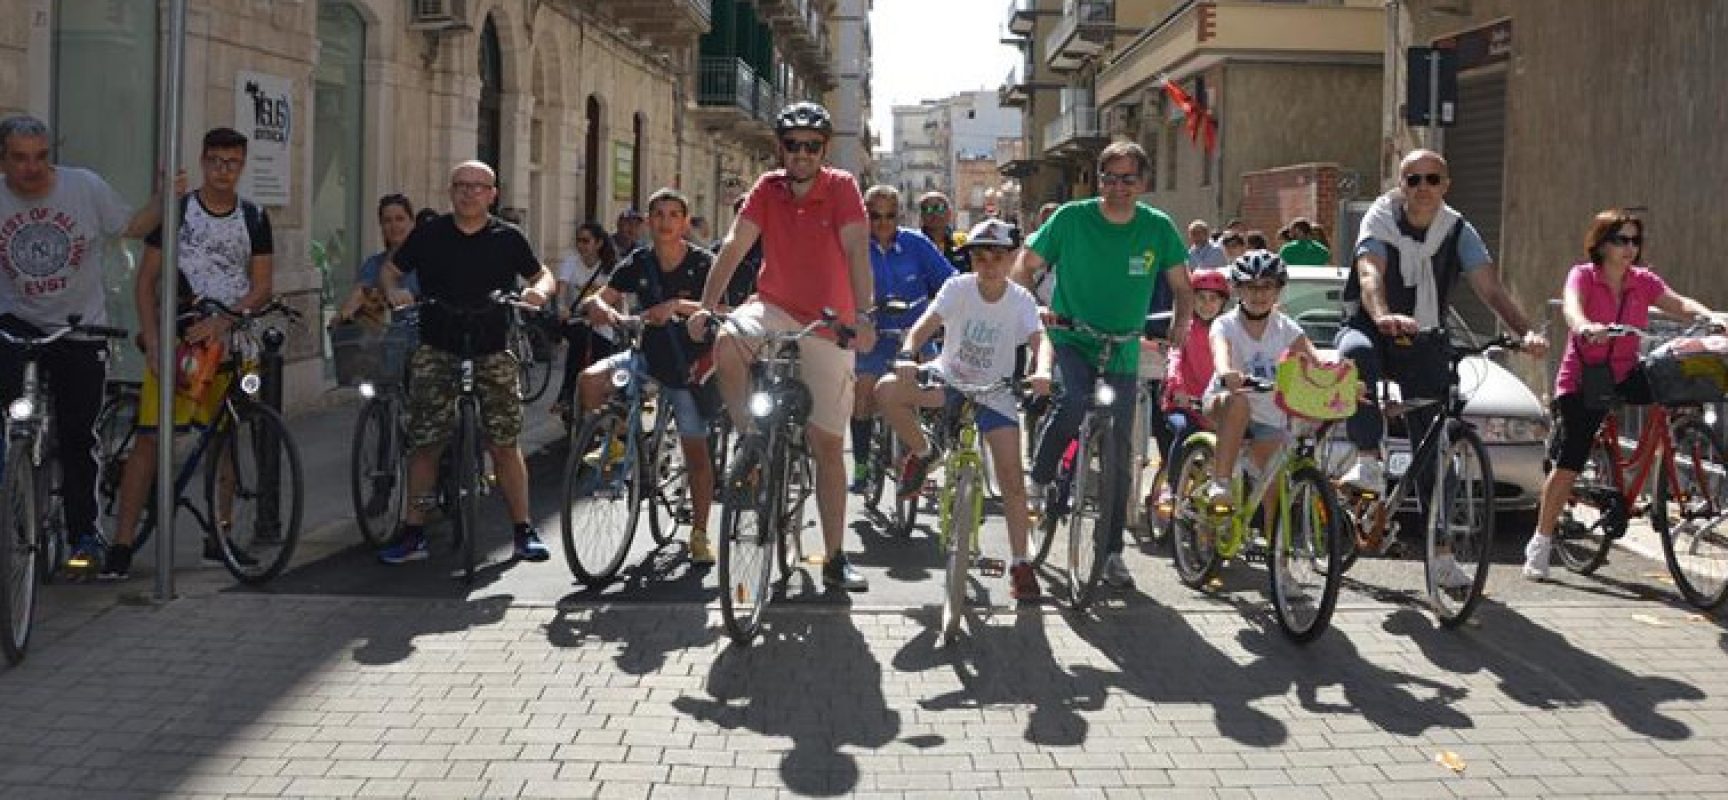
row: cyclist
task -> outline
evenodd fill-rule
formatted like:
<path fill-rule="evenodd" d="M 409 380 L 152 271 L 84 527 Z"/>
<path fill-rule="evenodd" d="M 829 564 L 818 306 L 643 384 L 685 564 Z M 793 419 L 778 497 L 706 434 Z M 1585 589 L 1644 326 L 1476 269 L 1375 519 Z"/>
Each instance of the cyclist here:
<path fill-rule="evenodd" d="M 518 391 L 517 363 L 508 350 L 509 310 L 498 306 L 480 317 L 458 314 L 450 308 L 475 309 L 486 307 L 493 292 L 514 292 L 520 278 L 530 284 L 521 294 L 522 302 L 539 307 L 555 293 L 555 279 L 537 258 L 522 231 L 487 212 L 497 193 L 495 172 L 482 161 L 468 161 L 455 166 L 450 176 L 453 211 L 416 228 L 385 265 L 382 278 L 394 304 L 406 304 L 413 299 L 400 288 L 406 274 L 417 273 L 425 298 L 435 301 L 419 313 L 420 344 L 410 359 L 408 505 L 400 538 L 378 554 L 388 565 L 427 558 L 424 516 L 437 502 L 431 491 L 437 476 L 439 446 L 446 442 L 453 427 L 461 358 L 465 337 L 474 348 L 481 423 L 514 532 L 514 556 L 525 561 L 545 561 L 550 555 L 530 520 L 526 466 L 517 441 L 522 425 L 522 404 Z"/>
<path fill-rule="evenodd" d="M 656 191 L 647 201 L 649 245 L 635 251 L 618 266 L 607 285 L 584 301 L 584 313 L 596 328 L 618 325 L 624 294 L 633 294 L 642 308 L 640 316 L 648 328 L 643 341 L 648 376 L 661 387 L 664 406 L 672 408 L 685 461 L 693 514 L 689 547 L 691 560 L 701 565 L 714 562 L 714 553 L 706 531 L 714 489 L 713 461 L 708 448 L 709 422 L 718 404 L 698 402 L 704 388 L 691 382 L 690 369 L 707 351 L 707 345 L 695 342 L 677 322 L 701 309 L 698 301 L 713 264 L 713 254 L 688 242 L 688 202 L 683 194 L 670 188 Z M 579 405 L 584 413 L 601 406 L 612 389 L 611 374 L 630 365 L 631 353 L 622 351 L 583 370 L 580 380 Z"/>
<path fill-rule="evenodd" d="M 1006 278 L 1018 244 L 1015 231 L 1006 223 L 992 217 L 972 228 L 965 245 L 974 271 L 944 283 L 930 307 L 908 333 L 896 356 L 895 374 L 883 377 L 875 391 L 884 416 L 909 451 L 899 481 L 901 495 L 917 493 L 938 455 L 918 423 L 915 408 L 957 403 L 960 396 L 955 389 L 919 389 L 915 374 L 920 349 L 940 328 L 945 332 L 942 350 L 928 369 L 944 378 L 971 385 L 991 384 L 1013 376 L 1015 349 L 1023 344 L 1036 350 L 1043 338 L 1037 303 L 1029 291 Z M 980 398 L 975 421 L 989 449 L 1002 493 L 1003 512 L 1007 522 L 1012 558 L 1009 574 L 1013 598 L 1024 601 L 1036 600 L 1042 592 L 1028 555 L 1029 522 L 1022 471 L 1017 411 L 1012 393 L 1004 392 Z M 1048 379 L 1041 379 L 1039 391 L 1048 391 Z"/>
<path fill-rule="evenodd" d="M 64 325 L 73 314 L 86 324 L 108 324 L 101 258 L 117 238 L 140 238 L 158 224 L 161 204 L 155 197 L 134 212 L 118 192 L 96 173 L 85 169 L 55 165 L 51 160 L 52 136 L 47 124 L 31 116 L 13 116 L 0 121 L 0 173 L 5 174 L 0 206 L 0 327 L 15 335 L 40 335 L 45 329 Z M 53 386 L 53 417 L 57 427 L 66 530 L 71 536 L 72 558 L 87 563 L 101 556 L 96 495 L 95 421 L 104 397 L 107 352 L 103 341 L 67 338 L 54 343 L 39 362 L 44 378 Z M 0 409 L 22 392 L 23 362 L 16 350 L 0 348 Z"/>
<path fill-rule="evenodd" d="M 177 303 L 180 309 L 176 343 L 159 343 L 156 325 L 142 324 L 139 333 L 147 368 L 140 395 L 135 442 L 122 471 L 116 539 L 108 548 L 99 578 L 118 581 L 128 577 L 138 521 L 156 475 L 159 416 L 156 365 L 160 346 L 177 347 L 179 369 L 186 370 L 187 355 L 203 354 L 203 362 L 211 365 L 224 347 L 232 322 L 222 314 L 199 318 L 192 305 L 201 298 L 214 299 L 238 313 L 260 308 L 272 298 L 273 232 L 264 208 L 238 195 L 237 186 L 247 160 L 247 137 L 229 128 L 216 128 L 204 135 L 201 158 L 202 181 L 199 188 L 179 200 Z M 183 374 L 171 377 L 177 384 L 171 415 L 173 432 L 211 422 L 228 388 L 229 375 L 217 373 L 205 386 Z M 162 233 L 159 227 L 149 235 L 134 287 L 139 320 L 157 320 L 159 299 Z M 207 560 L 221 560 L 220 543 L 206 540 L 202 556 Z M 234 547 L 236 561 L 250 565 L 252 558 Z M 216 520 L 218 529 L 229 521 Z"/>
<path fill-rule="evenodd" d="M 1606 403 L 1594 403 L 1583 376 L 1588 368 L 1606 365 L 1612 378 L 1611 392 L 1638 406 L 1651 402 L 1650 389 L 1638 364 L 1640 349 L 1636 340 L 1609 339 L 1608 326 L 1614 323 L 1640 329 L 1648 324 L 1650 305 L 1680 319 L 1713 314 L 1704 304 L 1675 292 L 1642 260 L 1645 229 L 1642 220 L 1626 210 L 1610 209 L 1596 213 L 1584 237 L 1585 262 L 1572 267 L 1564 288 L 1562 312 L 1573 334 L 1567 341 L 1557 373 L 1552 411 L 1555 421 L 1549 444 L 1549 456 L 1555 466 L 1544 482 L 1535 530 L 1527 544 L 1523 576 L 1534 581 L 1548 578 L 1555 526 L 1578 475 L 1586 463 L 1600 425 L 1608 412 Z"/>
<path fill-rule="evenodd" d="M 1281 293 L 1288 280 L 1288 270 L 1280 256 L 1267 250 L 1253 250 L 1230 265 L 1229 280 L 1241 301 L 1235 309 L 1219 317 L 1209 331 L 1214 376 L 1205 389 L 1202 406 L 1218 434 L 1210 481 L 1205 488 L 1207 503 L 1214 506 L 1231 502 L 1229 485 L 1243 441 L 1248 439 L 1253 466 L 1262 468 L 1286 439 L 1287 417 L 1276 405 L 1270 393 L 1244 394 L 1245 377 L 1270 382 L 1275 378 L 1277 365 L 1284 353 L 1316 363 L 1319 356 L 1300 326 L 1277 307 Z M 1268 502 L 1263 507 L 1269 517 L 1275 504 Z"/>
<path fill-rule="evenodd" d="M 579 372 L 592 364 L 613 354 L 616 350 L 613 340 L 614 332 L 609 328 L 594 328 L 581 319 L 576 308 L 589 297 L 607 285 L 618 261 L 611 237 L 599 223 L 587 222 L 578 226 L 574 237 L 575 251 L 560 262 L 557 278 L 558 316 L 564 337 L 569 343 L 565 359 L 563 377 L 556 398 L 549 411 L 552 416 L 563 419 L 568 415 Z"/>
<path fill-rule="evenodd" d="M 714 353 L 722 394 L 737 431 L 750 433 L 753 424 L 745 412 L 749 366 L 755 337 L 771 331 L 797 331 L 832 309 L 841 325 L 855 326 L 854 346 L 867 351 L 875 347 L 874 327 L 866 307 L 874 296 L 865 207 L 855 179 L 845 171 L 823 166 L 823 155 L 834 129 L 828 111 L 816 103 L 798 102 L 779 111 L 775 127 L 783 169 L 764 174 L 751 189 L 710 274 L 702 296 L 702 310 L 688 321 L 693 338 L 702 338 L 738 264 L 760 237 L 764 253 L 754 298 L 734 311 L 731 325 L 722 326 Z M 813 393 L 808 439 L 815 461 L 816 498 L 827 552 L 823 573 L 824 584 L 862 592 L 869 584 L 842 553 L 847 482 L 843 438 L 852 400 L 854 357 L 826 331 L 801 343 L 801 378 Z M 759 456 L 763 439 L 757 434 L 740 436 L 740 458 Z"/>
<path fill-rule="evenodd" d="M 402 244 L 415 227 L 413 204 L 404 194 L 389 194 L 379 198 L 377 211 L 379 227 L 384 249 L 366 258 L 359 268 L 353 290 L 337 312 L 338 321 L 351 321 L 361 316 L 380 321 L 386 314 L 389 305 L 380 282 L 380 273 L 383 265 Z M 410 276 L 405 287 L 413 295 L 419 295 L 417 278 Z"/>
<path fill-rule="evenodd" d="M 958 237 L 952 227 L 953 223 L 952 205 L 946 195 L 937 191 L 929 191 L 918 198 L 918 209 L 920 213 L 920 232 L 936 246 L 958 273 L 970 272 L 969 257 L 964 247 L 957 241 Z"/>
<path fill-rule="evenodd" d="M 877 329 L 906 331 L 915 323 L 927 302 L 956 271 L 930 241 L 916 231 L 899 227 L 900 194 L 893 186 L 876 185 L 865 192 L 864 199 L 870 222 L 870 256 L 876 295 Z M 902 343 L 891 337 L 880 337 L 873 350 L 856 354 L 854 405 L 851 418 L 853 457 L 853 493 L 863 493 L 874 476 L 868 474 L 871 462 L 871 420 L 876 412 L 873 393 L 878 379 L 890 370 L 892 359 Z M 889 301 L 901 301 L 910 307 L 904 313 L 892 314 L 884 309 Z"/>
<path fill-rule="evenodd" d="M 1212 326 L 1230 299 L 1230 286 L 1225 270 L 1203 269 L 1192 272 L 1190 282 L 1195 297 L 1193 318 L 1182 347 L 1171 350 L 1160 400 L 1161 412 L 1165 417 L 1165 428 L 1170 431 L 1171 444 L 1164 448 L 1163 464 L 1170 465 L 1180 462 L 1182 442 L 1199 421 L 1194 418 L 1200 412 L 1200 401 L 1215 374 L 1210 335 Z M 1169 484 L 1159 487 L 1161 500 L 1168 500 Z"/>
<path fill-rule="evenodd" d="M 1418 149 L 1405 156 L 1399 165 L 1400 185 L 1378 198 L 1362 220 L 1355 248 L 1355 268 L 1349 274 L 1343 295 L 1345 320 L 1337 338 L 1338 356 L 1354 361 L 1364 385 L 1374 387 L 1383 373 L 1398 384 L 1404 398 L 1438 398 L 1446 396 L 1450 374 L 1443 353 L 1406 345 L 1392 351 L 1393 339 L 1444 325 L 1450 289 L 1460 275 L 1513 333 L 1523 338 L 1522 349 L 1538 358 L 1546 352 L 1547 342 L 1506 292 L 1487 248 L 1475 227 L 1443 201 L 1450 184 L 1446 160 L 1434 151 Z M 1346 424 L 1347 435 L 1359 452 L 1341 482 L 1361 491 L 1385 493 L 1386 475 L 1377 453 L 1384 431 L 1377 393 L 1372 391 Z M 1446 552 L 1432 566 L 1441 585 L 1457 586 L 1471 579 Z M 1430 408 L 1405 415 L 1413 449 L 1439 409 Z"/>
<path fill-rule="evenodd" d="M 1170 332 L 1171 347 L 1180 347 L 1186 335 L 1192 301 L 1186 264 L 1188 246 L 1166 213 L 1135 201 L 1150 163 L 1143 149 L 1130 141 L 1107 145 L 1097 161 L 1101 197 L 1064 204 L 1031 238 L 1016 267 L 1017 280 L 1026 286 L 1042 264 L 1059 262 L 1063 275 L 1052 296 L 1052 314 L 1109 332 L 1141 331 L 1157 279 L 1162 275 L 1174 294 L 1174 316 Z M 1033 378 L 1049 378 L 1054 365 L 1062 389 L 1052 413 L 1046 414 L 1039 433 L 1031 476 L 1031 504 L 1039 510 L 1065 449 L 1076 435 L 1090 397 L 1101 343 L 1078 331 L 1052 330 L 1037 355 Z M 1110 410 L 1120 431 L 1131 431 L 1139 353 L 1136 347 L 1119 347 L 1104 372 L 1118 399 Z M 1122 506 L 1103 510 L 1110 554 L 1104 576 L 1112 585 L 1125 586 L 1133 581 L 1121 557 L 1129 474 L 1124 470 L 1108 478 L 1120 482 L 1116 496 L 1124 498 Z M 1109 444 L 1122 448 L 1117 463 L 1127 464 L 1131 436 L 1118 436 Z"/>

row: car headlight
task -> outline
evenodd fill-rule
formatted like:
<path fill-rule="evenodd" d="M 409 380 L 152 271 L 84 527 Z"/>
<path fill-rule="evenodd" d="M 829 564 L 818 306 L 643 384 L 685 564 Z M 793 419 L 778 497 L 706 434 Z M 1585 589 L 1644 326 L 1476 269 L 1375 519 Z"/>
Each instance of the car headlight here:
<path fill-rule="evenodd" d="M 369 381 L 362 381 L 357 385 L 358 393 L 362 398 L 371 399 L 375 397 L 377 393 L 375 385 Z"/>
<path fill-rule="evenodd" d="M 765 418 L 772 414 L 774 407 L 774 400 L 772 395 L 766 392 L 756 392 L 751 395 L 748 402 L 748 410 L 753 417 L 760 418 Z"/>
<path fill-rule="evenodd" d="M 1547 439 L 1549 432 L 1549 422 L 1544 418 L 1474 417 L 1472 421 L 1485 443 L 1496 444 L 1541 442 Z"/>
<path fill-rule="evenodd" d="M 1113 387 L 1104 383 L 1099 383 L 1095 389 L 1094 400 L 1095 404 L 1099 406 L 1112 406 L 1116 400 L 1116 393 Z"/>
<path fill-rule="evenodd" d="M 35 405 L 33 399 L 26 397 L 18 397 L 7 407 L 7 414 L 9 419 L 16 422 L 23 422 L 32 419 L 35 415 Z"/>

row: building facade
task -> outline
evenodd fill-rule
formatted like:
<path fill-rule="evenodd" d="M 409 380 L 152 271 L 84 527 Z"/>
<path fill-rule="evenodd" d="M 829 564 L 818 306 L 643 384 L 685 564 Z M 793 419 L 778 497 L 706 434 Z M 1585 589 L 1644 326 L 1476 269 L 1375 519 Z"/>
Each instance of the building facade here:
<path fill-rule="evenodd" d="M 999 191 L 1000 175 L 984 186 L 978 178 L 979 165 L 989 161 L 994 166 L 998 141 L 1003 138 L 1019 138 L 1022 134 L 1020 111 L 1002 105 L 997 92 L 973 91 L 893 108 L 895 135 L 893 150 L 900 160 L 897 186 L 910 202 L 926 191 L 940 191 L 949 196 L 958 212 L 956 227 L 982 218 L 985 205 L 981 195 L 977 203 L 970 203 L 959 194 L 978 188 Z"/>
<path fill-rule="evenodd" d="M 692 198 L 694 213 L 728 225 L 731 201 L 773 162 L 772 113 L 790 99 L 827 99 L 840 78 L 832 48 L 834 2 L 827 0 L 675 0 L 653 4 L 624 0 L 492 0 L 191 0 L 186 45 L 181 159 L 194 167 L 203 131 L 229 125 L 254 138 L 244 191 L 266 205 L 276 230 L 275 289 L 318 321 L 350 287 L 359 261 L 379 247 L 374 213 L 378 196 L 400 191 L 422 206 L 446 210 L 448 172 L 457 162 L 478 157 L 498 170 L 500 213 L 520 221 L 545 262 L 553 263 L 569 249 L 575 224 L 592 219 L 610 227 L 619 210 L 638 206 L 659 186 L 677 186 Z M 0 82 L 0 114 L 31 112 L 54 125 L 59 162 L 94 167 L 135 203 L 149 196 L 162 118 L 158 79 L 167 24 L 158 3 L 0 0 Z M 318 324 L 290 340 L 289 405 L 307 403 L 330 386 Z M 133 328 L 131 265 L 136 251 L 111 253 L 107 267 L 112 318 Z M 136 359 L 125 355 L 120 368 L 136 373 Z"/>

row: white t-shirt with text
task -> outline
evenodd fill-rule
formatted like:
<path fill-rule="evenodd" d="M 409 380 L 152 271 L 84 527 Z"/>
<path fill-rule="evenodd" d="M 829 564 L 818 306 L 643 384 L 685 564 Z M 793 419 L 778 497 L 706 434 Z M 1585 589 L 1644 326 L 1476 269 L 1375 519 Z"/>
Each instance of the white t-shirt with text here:
<path fill-rule="evenodd" d="M 108 323 L 102 269 L 105 253 L 124 230 L 133 210 L 118 193 L 96 173 L 76 167 L 56 166 L 54 187 L 45 198 L 23 200 L 0 182 L 0 313 L 10 313 L 39 328 L 64 326 L 69 315 L 79 315 L 83 323 L 100 325 Z"/>
<path fill-rule="evenodd" d="M 947 280 L 939 290 L 929 310 L 943 320 L 944 344 L 933 368 L 944 377 L 963 384 L 979 385 L 995 382 L 1012 376 L 1015 362 L 1015 349 L 1042 328 L 1035 299 L 1025 288 L 1010 281 L 1002 297 L 993 302 L 986 301 L 981 294 L 976 274 L 961 274 Z M 984 405 L 1010 418 L 1018 414 L 1012 393 L 998 392 L 982 398 Z"/>
<path fill-rule="evenodd" d="M 1270 382 L 1275 379 L 1277 364 L 1286 350 L 1305 334 L 1300 326 L 1280 310 L 1274 310 L 1267 320 L 1265 330 L 1257 340 L 1248 333 L 1241 310 L 1237 308 L 1219 317 L 1212 325 L 1211 334 L 1215 353 L 1221 341 L 1229 346 L 1229 367 L 1247 376 Z M 1281 427 L 1285 426 L 1288 417 L 1278 408 L 1271 393 L 1250 393 L 1251 418 L 1254 422 Z M 1222 391 L 1221 378 L 1215 376 L 1207 391 L 1208 399 Z"/>

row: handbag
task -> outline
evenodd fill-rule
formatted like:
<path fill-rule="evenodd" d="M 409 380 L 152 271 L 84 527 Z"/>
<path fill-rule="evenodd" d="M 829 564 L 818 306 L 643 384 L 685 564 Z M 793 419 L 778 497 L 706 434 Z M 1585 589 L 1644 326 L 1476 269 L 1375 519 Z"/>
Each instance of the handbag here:
<path fill-rule="evenodd" d="M 1299 418 L 1318 421 L 1338 420 L 1350 417 L 1356 409 L 1360 383 L 1355 363 L 1344 361 L 1327 364 L 1317 364 L 1298 357 L 1286 356 L 1277 365 L 1275 376 L 1275 402 L 1286 413 Z"/>
<path fill-rule="evenodd" d="M 1616 382 L 1614 378 L 1611 365 L 1614 340 L 1608 341 L 1608 353 L 1602 362 L 1595 364 L 1582 364 L 1582 372 L 1579 392 L 1584 408 L 1591 411 L 1608 411 L 1612 406 L 1616 391 Z M 1614 324 L 1619 324 L 1624 310 L 1627 292 L 1623 289 L 1620 294 L 1619 304 L 1615 316 Z"/>

